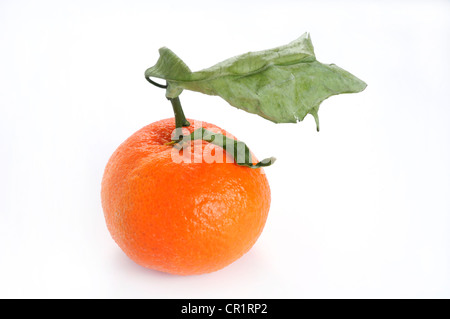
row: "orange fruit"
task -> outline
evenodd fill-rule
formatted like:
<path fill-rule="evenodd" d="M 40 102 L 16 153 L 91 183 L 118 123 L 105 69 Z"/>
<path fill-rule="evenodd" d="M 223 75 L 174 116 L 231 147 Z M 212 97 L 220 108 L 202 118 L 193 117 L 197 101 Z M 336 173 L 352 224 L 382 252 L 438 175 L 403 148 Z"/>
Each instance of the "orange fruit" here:
<path fill-rule="evenodd" d="M 231 156 L 219 147 L 204 141 L 196 141 L 204 153 L 223 154 L 223 163 L 198 157 L 190 162 L 173 160 L 174 149 L 172 145 L 167 145 L 175 128 L 175 120 L 171 118 L 156 122 L 142 128 L 121 144 L 111 157 L 105 169 L 101 189 L 102 204 L 107 227 L 113 238 L 126 255 L 138 264 L 151 269 L 179 275 L 189 275 L 207 273 L 219 270 L 243 256 L 254 244 L 260 235 L 267 219 L 271 199 L 269 185 L 262 168 L 254 169 L 237 165 Z M 202 126 L 208 130 L 231 137 L 230 134 L 214 125 L 203 122 Z M 195 156 L 195 141 L 191 141 L 191 148 L 181 150 L 182 156 Z M 186 134 L 194 131 L 194 125 L 183 129 Z"/>

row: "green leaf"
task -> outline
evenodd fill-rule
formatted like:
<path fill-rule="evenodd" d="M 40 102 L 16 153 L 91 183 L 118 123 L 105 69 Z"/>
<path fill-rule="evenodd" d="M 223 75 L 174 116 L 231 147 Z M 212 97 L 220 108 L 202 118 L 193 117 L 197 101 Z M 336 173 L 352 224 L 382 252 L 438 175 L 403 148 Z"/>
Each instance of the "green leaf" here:
<path fill-rule="evenodd" d="M 199 140 L 203 140 L 220 147 L 224 149 L 228 153 L 233 156 L 236 164 L 242 166 L 246 166 L 250 168 L 257 168 L 270 166 L 277 160 L 273 157 L 265 159 L 253 165 L 252 155 L 248 147 L 244 142 L 235 140 L 224 135 L 219 133 L 214 133 L 202 127 L 195 130 L 189 135 L 185 135 L 181 139 L 169 144 L 174 144 L 174 147 L 181 149 L 187 141 Z"/>
<path fill-rule="evenodd" d="M 318 111 L 321 102 L 333 95 L 345 93 L 355 93 L 363 91 L 367 85 L 355 76 L 333 64 L 324 64 L 317 61 L 309 34 L 305 33 L 301 37 L 287 45 L 268 50 L 256 52 L 251 52 L 228 59 L 209 68 L 196 72 L 191 72 L 184 62 L 167 48 L 160 48 L 160 57 L 156 65 L 148 69 L 145 74 L 147 78 L 153 77 L 165 79 L 167 83 L 166 97 L 175 98 L 185 89 L 212 95 L 218 95 L 237 108 L 259 115 L 276 123 L 295 123 L 304 119 L 307 114 L 313 115 L 319 131 Z"/>

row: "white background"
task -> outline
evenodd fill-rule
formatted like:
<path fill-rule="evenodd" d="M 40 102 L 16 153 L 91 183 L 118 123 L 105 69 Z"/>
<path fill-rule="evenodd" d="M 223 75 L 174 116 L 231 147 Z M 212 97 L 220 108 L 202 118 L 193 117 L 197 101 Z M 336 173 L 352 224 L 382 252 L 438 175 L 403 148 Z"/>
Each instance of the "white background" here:
<path fill-rule="evenodd" d="M 0 1 L 0 298 L 450 298 L 450 3 L 446 1 L 220 1 Z M 259 158 L 277 156 L 277 163 L 266 170 L 272 192 L 272 206 L 263 234 L 250 252 L 225 269 L 208 275 L 180 277 L 147 270 L 129 260 L 112 240 L 105 226 L 100 200 L 100 181 L 109 156 L 122 141 L 144 125 L 173 115 L 163 91 L 147 84 L 142 73 L 156 62 L 160 46 L 168 46 L 194 70 L 205 68 L 232 56 L 286 44 L 309 31 L 319 62 L 335 63 L 369 83 L 363 93 L 334 96 L 324 102 L 320 108 L 321 131 L 317 133 L 312 115 L 299 124 L 275 124 L 234 108 L 219 98 L 185 91 L 181 98 L 187 117 L 217 124 L 247 143 Z"/>

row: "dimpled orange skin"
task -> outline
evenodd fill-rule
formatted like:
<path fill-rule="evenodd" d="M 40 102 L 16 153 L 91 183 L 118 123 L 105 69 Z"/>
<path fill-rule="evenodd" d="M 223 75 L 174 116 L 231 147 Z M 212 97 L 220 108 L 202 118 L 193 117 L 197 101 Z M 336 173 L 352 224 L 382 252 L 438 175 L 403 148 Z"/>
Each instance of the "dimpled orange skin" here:
<path fill-rule="evenodd" d="M 111 157 L 105 169 L 102 184 L 101 197 L 107 227 L 113 238 L 126 255 L 138 264 L 151 269 L 179 275 L 190 275 L 214 272 L 232 263 L 246 253 L 254 244 L 262 232 L 270 207 L 270 188 L 266 177 L 261 168 L 253 169 L 224 161 L 232 161 L 232 157 L 225 152 L 223 163 L 206 161 L 188 163 L 172 160 L 173 147 L 164 144 L 171 141 L 171 135 L 175 127 L 175 120 L 171 118 L 152 123 L 138 131 L 121 144 Z M 211 148 L 222 153 L 222 148 L 203 141 L 197 141 L 201 146 L 202 150 L 211 153 Z M 231 135 L 214 125 L 202 121 L 202 126 L 217 133 Z M 194 121 L 189 119 L 191 126 L 183 129 L 185 134 L 194 130 Z"/>

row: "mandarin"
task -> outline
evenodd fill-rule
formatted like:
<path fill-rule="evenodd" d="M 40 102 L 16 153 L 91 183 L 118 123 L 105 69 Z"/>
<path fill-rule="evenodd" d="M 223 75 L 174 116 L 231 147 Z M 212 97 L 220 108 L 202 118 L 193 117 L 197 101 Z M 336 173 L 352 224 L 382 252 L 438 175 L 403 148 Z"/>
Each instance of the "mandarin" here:
<path fill-rule="evenodd" d="M 219 270 L 232 263 L 249 251 L 262 232 L 269 212 L 271 198 L 269 184 L 262 168 L 255 169 L 235 164 L 233 158 L 219 147 L 200 140 L 201 153 L 214 154 L 215 162 L 196 155 L 193 140 L 191 147 L 177 152 L 191 152 L 183 155 L 183 159 L 190 158 L 191 162 L 174 160 L 174 147 L 170 144 L 175 127 L 175 120 L 171 118 L 156 122 L 142 128 L 122 143 L 112 155 L 104 171 L 101 194 L 103 210 L 108 230 L 114 240 L 127 256 L 140 265 L 152 269 L 173 274 L 184 275 L 202 274 Z M 231 137 L 230 134 L 214 125 L 203 122 L 202 126 L 207 129 Z M 185 134 L 192 133 L 195 129 L 193 125 L 183 128 Z M 223 154 L 223 161 L 218 160 L 217 154 Z"/>

